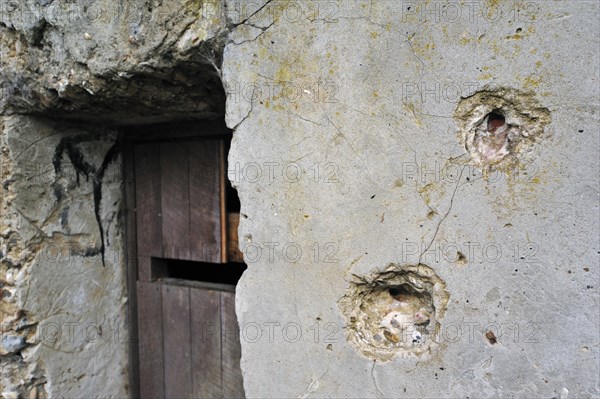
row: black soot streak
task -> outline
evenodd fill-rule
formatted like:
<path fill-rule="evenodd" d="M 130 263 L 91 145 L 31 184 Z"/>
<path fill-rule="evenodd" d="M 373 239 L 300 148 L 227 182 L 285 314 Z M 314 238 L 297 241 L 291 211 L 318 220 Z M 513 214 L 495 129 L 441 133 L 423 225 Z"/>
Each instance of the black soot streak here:
<path fill-rule="evenodd" d="M 100 206 L 102 198 L 102 183 L 107 167 L 117 158 L 119 151 L 118 143 L 113 144 L 107 152 L 99 169 L 85 160 L 83 154 L 75 145 L 85 141 L 90 138 L 80 138 L 68 137 L 62 139 L 56 148 L 53 160 L 53 165 L 57 176 L 61 171 L 63 154 L 66 153 L 76 172 L 77 184 L 79 187 L 81 175 L 85 176 L 87 182 L 92 175 L 94 204 L 94 211 L 100 234 L 101 244 L 100 252 L 103 266 L 105 266 L 105 248 L 104 229 L 101 221 L 100 212 Z M 57 190 L 55 186 L 55 195 L 57 194 Z"/>

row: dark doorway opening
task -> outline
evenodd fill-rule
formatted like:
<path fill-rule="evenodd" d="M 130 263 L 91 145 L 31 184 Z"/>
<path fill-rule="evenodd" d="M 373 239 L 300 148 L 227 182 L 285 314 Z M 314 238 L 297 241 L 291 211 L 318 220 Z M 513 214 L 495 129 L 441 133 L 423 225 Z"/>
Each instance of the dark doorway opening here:
<path fill-rule="evenodd" d="M 122 135 L 126 183 L 128 242 L 132 243 L 128 249 L 130 292 L 136 292 L 132 314 L 137 314 L 137 355 L 134 363 L 139 381 L 139 396 L 164 398 L 179 397 L 244 397 L 240 364 L 241 350 L 235 310 L 235 285 L 246 268 L 238 248 L 237 232 L 240 204 L 237 194 L 227 179 L 227 159 L 232 133 L 220 122 L 193 122 L 128 128 Z"/>

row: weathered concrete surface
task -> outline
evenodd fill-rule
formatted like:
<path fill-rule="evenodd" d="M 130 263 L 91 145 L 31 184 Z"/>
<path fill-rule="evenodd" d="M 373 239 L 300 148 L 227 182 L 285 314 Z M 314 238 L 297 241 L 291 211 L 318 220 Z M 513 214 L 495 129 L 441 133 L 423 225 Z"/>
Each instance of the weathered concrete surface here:
<path fill-rule="evenodd" d="M 0 249 L 2 299 L 2 371 L 0 382 L 3 395 L 19 394 L 25 397 L 124 397 L 128 395 L 128 321 L 126 315 L 126 295 L 124 259 L 124 236 L 121 214 L 122 181 L 118 154 L 109 160 L 102 177 L 92 169 L 100 170 L 106 155 L 115 143 L 115 132 L 107 129 L 73 126 L 37 118 L 14 116 L 1 119 L 2 183 L 0 230 L 2 241 Z M 96 218 L 94 179 L 98 180 L 102 197 L 98 207 L 99 223 Z M 90 164 L 88 175 L 79 168 L 83 162 Z M 70 151 L 59 151 L 66 143 L 71 143 Z M 103 230 L 103 241 L 100 237 L 100 224 Z"/>
<path fill-rule="evenodd" d="M 245 390 L 249 397 L 598 397 L 599 391 L 598 112 L 599 101 L 598 14 L 597 2 L 456 2 L 450 12 L 439 2 L 346 1 L 289 3 L 273 0 L 233 33 L 225 51 L 223 71 L 228 97 L 226 118 L 229 127 L 236 127 L 230 158 L 230 179 L 237 185 L 242 205 L 240 243 L 250 267 L 238 285 L 237 312 L 241 328 Z M 438 337 L 440 345 L 421 357 L 396 357 L 386 362 L 375 361 L 346 340 L 350 320 L 338 303 L 348 291 L 353 276 L 364 277 L 392 266 L 420 264 L 430 266 L 445 283 L 449 300 Z M 485 167 L 466 150 L 459 130 L 465 117 L 455 112 L 461 99 L 483 90 L 501 94 L 513 90 L 535 101 L 544 116 L 543 131 L 527 149 L 508 141 L 512 167 Z M 521 109 L 519 100 L 483 104 L 487 110 L 473 124 L 479 130 L 487 111 Z M 507 110 L 506 123 L 514 127 L 528 118 Z M 516 131 L 510 138 L 523 141 L 527 136 Z"/>
<path fill-rule="evenodd" d="M 129 294 L 125 290 L 124 229 L 121 206 L 122 186 L 119 154 L 115 150 L 116 130 L 104 126 L 223 117 L 224 94 L 220 80 L 220 59 L 229 24 L 221 1 L 45 1 L 0 1 L 0 139 L 2 152 L 0 162 L 0 273 L 2 341 L 0 347 L 0 394 L 4 397 L 125 397 L 132 392 L 128 357 L 130 321 L 125 310 Z M 78 125 L 65 124 L 64 119 L 78 120 Z"/>
<path fill-rule="evenodd" d="M 69 117 L 84 120 L 99 120 L 117 123 L 147 123 L 173 119 L 216 118 L 223 113 L 218 72 L 211 63 L 220 64 L 219 50 L 224 39 L 226 23 L 224 9 L 219 1 L 145 1 L 86 0 L 74 2 L 29 0 L 25 1 L 3 1 L 0 5 L 0 88 L 2 92 L 0 111 L 13 112 L 47 113 L 55 117 Z"/>

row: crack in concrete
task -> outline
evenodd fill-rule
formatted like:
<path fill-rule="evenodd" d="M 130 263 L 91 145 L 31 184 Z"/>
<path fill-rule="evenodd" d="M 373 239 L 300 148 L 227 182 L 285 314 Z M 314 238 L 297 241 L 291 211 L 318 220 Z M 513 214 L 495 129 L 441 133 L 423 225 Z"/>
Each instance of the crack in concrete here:
<path fill-rule="evenodd" d="M 303 399 L 308 397 L 309 394 L 316 392 L 317 387 L 316 386 L 313 390 L 313 386 L 319 382 L 329 371 L 329 366 L 328 369 L 319 377 L 315 379 L 314 377 L 313 377 L 311 382 L 307 388 L 302 394 L 298 396 L 299 399 Z"/>
<path fill-rule="evenodd" d="M 251 94 L 250 105 L 250 109 L 247 114 L 239 123 L 235 125 L 232 129 L 234 132 L 239 128 L 244 121 L 249 118 L 253 110 L 254 101 L 254 97 L 256 89 L 256 86 L 253 86 L 252 95 Z"/>
<path fill-rule="evenodd" d="M 449 207 L 446 213 L 442 217 L 436 228 L 433 236 L 429 244 L 422 252 L 419 256 L 418 263 L 419 265 L 421 262 L 422 256 L 427 252 L 432 245 L 436 238 L 442 224 L 445 220 L 451 211 L 453 206 L 455 196 L 456 196 L 458 188 L 461 186 L 461 181 L 463 173 L 465 168 L 463 167 L 458 178 L 452 195 L 450 201 Z"/>
<path fill-rule="evenodd" d="M 384 398 L 385 396 L 381 390 L 379 388 L 376 379 L 375 380 L 374 370 L 376 363 L 376 358 L 373 362 L 371 370 L 371 377 L 375 387 L 379 395 Z"/>
<path fill-rule="evenodd" d="M 259 8 L 253 13 L 245 19 L 242 21 L 236 24 L 232 24 L 231 26 L 233 26 L 235 28 L 241 25 L 244 25 L 248 21 L 254 16 L 264 9 L 266 6 L 270 4 L 273 0 L 269 0 Z M 254 25 L 249 25 L 252 26 Z"/>
<path fill-rule="evenodd" d="M 254 42 L 266 32 L 269 28 L 273 26 L 275 22 L 272 22 L 272 23 L 265 27 L 261 27 L 253 25 L 248 25 L 261 30 L 261 32 L 257 36 L 252 39 L 245 40 L 240 42 L 232 42 L 233 45 L 238 46 L 246 43 L 253 42 Z"/>

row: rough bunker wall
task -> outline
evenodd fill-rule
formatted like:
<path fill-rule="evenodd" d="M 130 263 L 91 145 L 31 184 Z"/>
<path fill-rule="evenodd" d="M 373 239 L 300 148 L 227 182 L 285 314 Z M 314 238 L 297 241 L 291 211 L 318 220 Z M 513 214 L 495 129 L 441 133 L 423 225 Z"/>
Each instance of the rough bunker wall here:
<path fill-rule="evenodd" d="M 121 160 L 116 148 L 115 132 L 108 129 L 75 127 L 38 118 L 13 116 L 2 119 L 2 218 L 0 222 L 2 273 L 2 344 L 0 350 L 3 364 L 1 382 L 4 396 L 19 393 L 27 397 L 127 397 L 129 325 L 126 316 L 126 299 L 124 259 L 124 231 L 122 227 L 122 197 Z M 108 380 L 111 384 L 98 384 Z"/>
<path fill-rule="evenodd" d="M 240 244 L 249 267 L 237 287 L 237 311 L 241 332 L 245 391 L 249 397 L 589 397 L 599 396 L 598 117 L 598 4 L 594 2 L 478 2 L 349 1 L 291 2 L 271 1 L 233 33 L 224 53 L 224 84 L 229 93 L 226 117 L 229 126 L 236 129 L 230 154 L 229 178 L 237 186 L 241 201 Z"/>
<path fill-rule="evenodd" d="M 224 100 L 218 70 L 226 28 L 223 4 L 217 1 L 45 1 L 30 0 L 17 2 L 0 1 L 0 285 L 1 299 L 0 392 L 4 398 L 57 398 L 126 397 L 135 391 L 129 357 L 130 344 L 136 345 L 136 337 L 130 335 L 132 321 L 127 312 L 129 299 L 126 289 L 122 157 L 118 151 L 116 126 L 193 119 L 213 119 L 224 114 Z"/>

